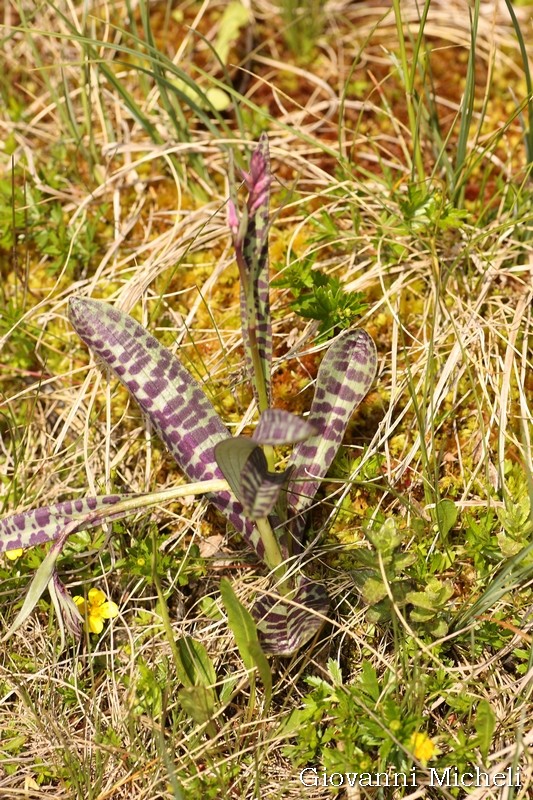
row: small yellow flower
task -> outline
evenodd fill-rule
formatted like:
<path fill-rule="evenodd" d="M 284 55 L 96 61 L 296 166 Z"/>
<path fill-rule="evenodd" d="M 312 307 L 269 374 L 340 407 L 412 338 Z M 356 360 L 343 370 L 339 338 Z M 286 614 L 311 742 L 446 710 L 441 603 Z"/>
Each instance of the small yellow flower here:
<path fill-rule="evenodd" d="M 115 618 L 118 614 L 118 607 L 113 601 L 107 601 L 104 592 L 99 589 L 93 588 L 88 591 L 88 598 L 86 602 L 82 596 L 75 596 L 73 600 L 86 620 L 86 624 L 90 633 L 101 633 L 104 626 L 104 620 Z"/>
<path fill-rule="evenodd" d="M 6 558 L 12 561 L 14 561 L 21 557 L 25 551 L 21 548 L 16 548 L 18 549 L 7 550 L 5 553 Z"/>
<path fill-rule="evenodd" d="M 422 732 L 418 732 L 413 734 L 410 740 L 410 745 L 414 757 L 421 762 L 425 764 L 435 756 L 437 748 L 435 744 L 427 734 Z"/>

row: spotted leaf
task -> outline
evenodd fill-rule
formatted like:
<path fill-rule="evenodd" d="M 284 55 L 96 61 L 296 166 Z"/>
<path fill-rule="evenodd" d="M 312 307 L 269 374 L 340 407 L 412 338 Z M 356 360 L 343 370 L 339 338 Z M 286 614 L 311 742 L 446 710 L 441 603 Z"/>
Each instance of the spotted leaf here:
<path fill-rule="evenodd" d="M 76 519 L 79 523 L 75 530 L 82 530 L 96 524 L 101 524 L 101 517 L 97 523 L 90 522 L 95 512 L 104 511 L 106 518 L 113 519 L 125 514 L 112 515 L 112 506 L 125 497 L 120 495 L 108 495 L 67 501 L 12 515 L 0 520 L 0 552 L 8 551 L 22 548 L 24 549 L 55 540 L 66 527 Z"/>
<path fill-rule="evenodd" d="M 316 429 L 305 420 L 298 416 L 281 409 L 267 409 L 261 415 L 257 426 L 253 434 L 252 439 L 258 443 L 264 445 L 277 445 L 292 444 L 306 439 L 316 433 Z"/>
<path fill-rule="evenodd" d="M 230 436 L 214 408 L 196 381 L 173 354 L 131 317 L 106 303 L 90 299 L 75 297 L 70 299 L 69 312 L 71 321 L 78 334 L 91 350 L 105 362 L 130 392 L 148 417 L 181 468 L 191 480 L 209 480 L 223 477 L 214 457 L 214 446 Z M 264 554 L 264 549 L 258 533 L 251 522 L 244 517 L 242 506 L 226 491 L 208 496 L 214 505 L 221 510 L 254 548 L 261 559 Z"/>
<path fill-rule="evenodd" d="M 375 345 L 371 337 L 362 329 L 345 333 L 330 346 L 323 359 L 317 375 L 315 393 L 307 421 L 318 431 L 315 435 L 296 445 L 289 461 L 294 468 L 289 485 L 288 504 L 291 515 L 299 515 L 293 530 L 300 533 L 303 525 L 301 514 L 312 501 L 340 446 L 348 423 L 355 409 L 367 394 L 377 369 L 377 358 Z"/>
<path fill-rule="evenodd" d="M 323 586 L 302 576 L 296 591 L 291 598 L 272 595 L 264 595 L 256 601 L 253 610 L 253 615 L 256 622 L 260 642 L 264 652 L 272 655 L 289 656 L 298 650 L 316 634 L 324 624 L 330 603 L 329 596 Z"/>

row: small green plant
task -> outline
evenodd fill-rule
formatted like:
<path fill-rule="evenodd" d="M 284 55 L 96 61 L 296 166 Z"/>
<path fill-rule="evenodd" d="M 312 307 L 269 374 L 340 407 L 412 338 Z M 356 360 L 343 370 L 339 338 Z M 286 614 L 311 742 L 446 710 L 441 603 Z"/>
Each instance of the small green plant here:
<path fill-rule="evenodd" d="M 294 739 L 284 750 L 297 766 L 320 763 L 327 773 L 365 773 L 386 770 L 392 764 L 400 771 L 409 771 L 411 764 L 409 754 L 421 747 L 422 741 L 414 739 L 422 723 L 417 714 L 410 711 L 402 701 L 398 685 L 392 676 L 380 681 L 374 668 L 368 661 L 363 661 L 358 679 L 351 685 L 344 684 L 339 666 L 335 661 L 329 660 L 327 665 L 328 679 L 311 676 L 306 679 L 313 690 L 303 698 L 302 707 L 292 711 L 281 727 L 280 734 Z M 435 748 L 428 736 L 423 733 L 426 761 L 433 756 Z"/>
<path fill-rule="evenodd" d="M 334 333 L 351 327 L 368 307 L 361 292 L 346 291 L 337 277 L 327 275 L 313 268 L 314 257 L 306 257 L 284 271 L 283 276 L 274 281 L 273 285 L 282 288 L 288 288 L 294 296 L 290 303 L 291 309 L 304 318 L 320 321 L 317 341 L 322 342 L 332 337 Z"/>
<path fill-rule="evenodd" d="M 0 522 L 0 551 L 15 550 L 53 541 L 50 550 L 39 567 L 8 636 L 27 618 L 48 585 L 58 615 L 73 634 L 80 633 L 80 613 L 58 576 L 56 565 L 70 535 L 110 519 L 184 495 L 208 493 L 212 503 L 227 517 L 273 574 L 276 591 L 257 597 L 253 612 L 260 638 L 254 644 L 248 615 L 239 609 L 227 586 L 222 592 L 235 638 L 248 641 L 246 653 L 240 645 L 243 660 L 254 663 L 266 684 L 268 674 L 260 650 L 285 656 L 296 651 L 321 628 L 330 602 L 324 587 L 303 574 L 298 560 L 305 524 L 305 514 L 337 452 L 353 410 L 362 401 L 374 377 L 377 363 L 375 346 L 370 336 L 362 330 L 346 331 L 328 349 L 319 369 L 313 402 L 307 420 L 271 406 L 271 332 L 268 274 L 268 235 L 271 174 L 267 136 L 263 135 L 253 154 L 249 172 L 242 173 L 250 195 L 239 219 L 236 200 L 230 200 L 228 218 L 240 274 L 242 330 L 246 363 L 260 415 L 253 437 L 231 436 L 206 395 L 180 362 L 135 320 L 106 303 L 78 297 L 70 298 L 70 320 L 81 338 L 117 376 L 134 397 L 193 484 L 145 495 L 110 495 L 69 501 L 8 517 Z M 275 446 L 294 444 L 286 470 L 276 471 Z M 156 570 L 152 571 L 168 635 L 172 635 Z M 239 618 L 245 633 L 238 638 L 236 625 Z M 176 664 L 180 655 L 173 648 Z"/>
<path fill-rule="evenodd" d="M 497 537 L 502 556 L 511 557 L 520 552 L 529 542 L 531 523 L 531 503 L 527 476 L 521 465 L 513 463 L 507 460 L 504 465 L 504 508 L 497 509 L 497 516 L 503 528 Z"/>
<path fill-rule="evenodd" d="M 414 568 L 410 570 L 418 559 L 415 552 L 401 552 L 400 548 L 403 538 L 397 527 L 394 519 L 390 518 L 374 529 L 368 527 L 366 534 L 372 545 L 372 549 L 357 548 L 352 555 L 361 568 L 354 570 L 354 580 L 368 606 L 366 616 L 369 621 L 375 623 L 390 619 L 393 614 L 393 605 L 402 610 L 410 622 L 425 629 L 434 637 L 440 637 L 446 634 L 448 627 L 446 619 L 448 602 L 453 593 L 453 586 L 448 582 L 444 582 L 430 575 L 422 583 L 420 578 L 416 577 Z"/>
<path fill-rule="evenodd" d="M 61 204 L 56 200 L 50 201 L 42 191 L 25 178 L 24 184 L 20 185 L 21 176 L 18 171 L 8 179 L 0 179 L 0 250 L 8 251 L 22 247 L 35 247 L 41 256 L 46 256 L 46 268 L 49 275 L 53 275 L 66 266 L 68 276 L 76 275 L 86 270 L 99 250 L 98 232 L 107 211 L 107 205 L 100 206 L 92 217 L 87 216 L 84 225 L 71 226 Z"/>

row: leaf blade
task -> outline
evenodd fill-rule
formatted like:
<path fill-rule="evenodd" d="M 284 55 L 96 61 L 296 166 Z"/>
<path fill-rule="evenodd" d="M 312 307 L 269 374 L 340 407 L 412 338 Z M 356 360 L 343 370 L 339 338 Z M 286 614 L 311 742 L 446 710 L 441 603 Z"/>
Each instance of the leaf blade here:
<path fill-rule="evenodd" d="M 253 440 L 259 444 L 273 446 L 298 443 L 317 433 L 316 429 L 306 420 L 296 415 L 282 409 L 267 409 L 261 415 L 256 428 L 252 436 Z"/>
<path fill-rule="evenodd" d="M 102 520 L 92 523 L 91 518 L 95 512 L 103 511 L 106 507 L 110 506 L 108 519 L 114 519 L 123 516 L 125 512 L 114 516 L 111 509 L 112 505 L 124 499 L 124 495 L 105 495 L 101 496 L 77 499 L 14 514 L 0 520 L 0 552 L 16 549 L 24 549 L 45 543 L 56 539 L 64 528 L 71 522 L 77 519 L 80 523 L 75 530 L 82 530 L 96 524 L 100 524 Z"/>
<path fill-rule="evenodd" d="M 222 477 L 214 456 L 214 446 L 230 436 L 214 408 L 198 384 L 173 354 L 130 316 L 104 302 L 80 297 L 71 297 L 69 305 L 69 317 L 78 334 L 91 350 L 103 360 L 125 386 L 151 421 L 154 427 L 181 468 L 191 480 L 208 480 Z M 263 559 L 264 553 L 261 540 L 255 527 L 245 517 L 241 506 L 226 490 L 209 496 L 211 501 L 230 521 Z"/>
<path fill-rule="evenodd" d="M 253 617 L 237 598 L 228 578 L 222 578 L 220 586 L 221 595 L 228 617 L 228 624 L 234 636 L 240 655 L 247 670 L 257 669 L 265 690 L 265 704 L 267 708 L 270 704 L 272 689 L 272 673 L 259 639 L 257 629 Z"/>
<path fill-rule="evenodd" d="M 377 370 L 377 357 L 375 345 L 371 337 L 363 329 L 345 333 L 334 342 L 327 351 L 318 371 L 316 386 L 308 421 L 317 430 L 317 434 L 295 446 L 288 464 L 294 468 L 289 485 L 288 506 L 293 515 L 300 515 L 312 501 L 322 479 L 326 474 L 342 441 L 348 423 L 355 409 L 362 401 L 369 389 Z M 300 516 L 294 518 L 296 534 L 301 532 L 304 519 Z"/>
<path fill-rule="evenodd" d="M 253 609 L 253 616 L 256 621 L 259 638 L 264 652 L 271 655 L 290 656 L 298 650 L 314 636 L 323 626 L 330 603 L 330 599 L 323 585 L 302 576 L 294 596 L 290 598 L 265 595 L 257 600 Z"/>

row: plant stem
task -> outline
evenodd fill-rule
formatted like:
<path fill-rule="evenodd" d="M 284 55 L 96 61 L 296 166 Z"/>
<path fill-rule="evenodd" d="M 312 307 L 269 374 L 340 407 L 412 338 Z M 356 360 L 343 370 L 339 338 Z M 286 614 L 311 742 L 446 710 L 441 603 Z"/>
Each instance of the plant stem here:
<path fill-rule="evenodd" d="M 281 595 L 286 595 L 291 591 L 293 587 L 289 585 L 289 581 L 286 579 L 287 569 L 278 541 L 267 517 L 254 520 L 265 548 L 265 552 L 264 561 L 272 571 L 278 583 L 277 587 Z"/>
<path fill-rule="evenodd" d="M 417 65 L 414 60 L 410 72 L 408 62 L 402 23 L 400 4 L 400 0 L 393 0 L 393 4 L 397 30 L 401 64 L 402 78 L 406 94 L 406 104 L 413 145 L 413 157 L 416 168 L 418 174 L 418 178 L 421 183 L 425 183 L 425 177 L 424 168 L 420 146 L 417 118 L 413 101 L 414 93 L 414 83 Z"/>

